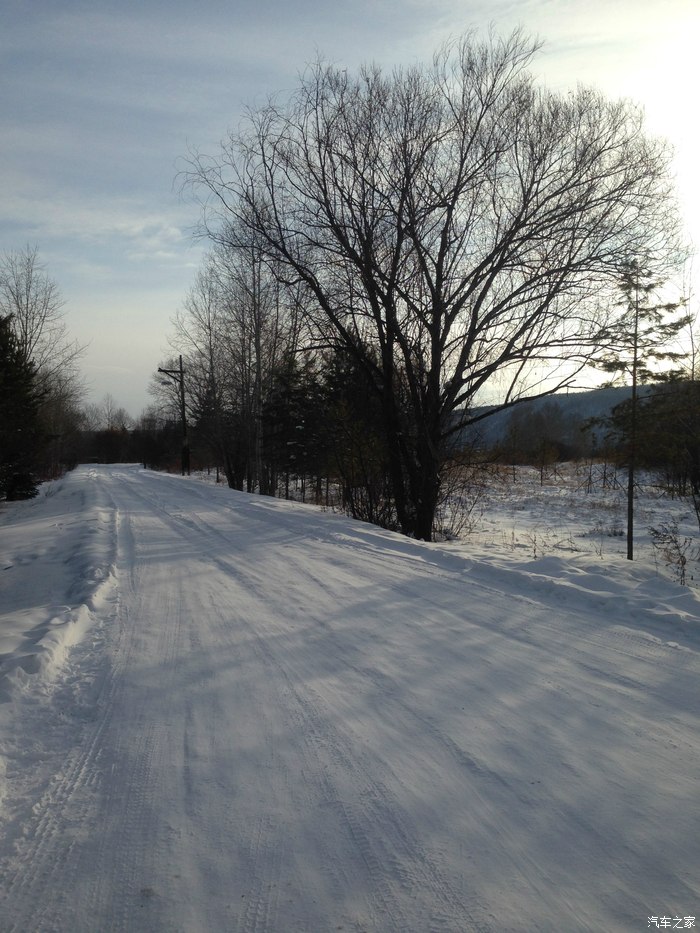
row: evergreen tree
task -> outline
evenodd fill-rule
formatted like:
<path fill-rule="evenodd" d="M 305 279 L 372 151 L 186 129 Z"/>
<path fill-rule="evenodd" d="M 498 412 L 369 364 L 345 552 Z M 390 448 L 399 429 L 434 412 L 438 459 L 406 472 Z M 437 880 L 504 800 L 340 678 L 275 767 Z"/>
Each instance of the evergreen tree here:
<path fill-rule="evenodd" d="M 383 440 L 381 400 L 366 372 L 348 352 L 339 348 L 325 361 L 324 382 L 326 432 L 329 448 L 329 466 L 338 482 L 345 510 L 354 517 L 393 529 L 397 527 L 392 497 L 387 454 Z"/>
<path fill-rule="evenodd" d="M 666 485 L 672 495 L 691 496 L 699 524 L 700 522 L 700 383 L 694 380 L 678 379 L 654 387 L 648 396 L 640 400 L 638 432 L 640 465 L 661 471 Z"/>
<path fill-rule="evenodd" d="M 303 495 L 308 477 L 317 480 L 325 468 L 324 444 L 321 429 L 324 418 L 318 379 L 315 369 L 315 359 L 310 355 L 286 353 L 274 373 L 272 387 L 266 400 L 263 414 L 265 425 L 264 455 L 265 467 L 269 472 L 271 491 L 276 488 L 279 481 L 283 480 L 285 497 L 289 498 L 289 486 L 291 477 L 301 482 Z"/>
<path fill-rule="evenodd" d="M 608 342 L 609 352 L 602 357 L 599 364 L 603 370 L 630 381 L 632 392 L 627 411 L 626 447 L 628 475 L 627 504 L 627 559 L 633 560 L 634 504 L 634 490 L 639 438 L 639 385 L 671 375 L 658 371 L 658 364 L 677 363 L 684 357 L 682 353 L 669 350 L 669 344 L 690 321 L 687 315 L 673 315 L 684 305 L 683 301 L 654 303 L 654 299 L 664 283 L 656 278 L 635 259 L 624 266 L 620 276 L 619 288 L 622 294 L 619 311 L 603 335 L 603 340 Z"/>
<path fill-rule="evenodd" d="M 19 345 L 11 325 L 10 316 L 0 317 L 0 499 L 14 500 L 31 498 L 37 494 L 36 470 L 43 440 L 39 425 L 40 394 L 37 389 L 35 367 L 26 358 Z"/>

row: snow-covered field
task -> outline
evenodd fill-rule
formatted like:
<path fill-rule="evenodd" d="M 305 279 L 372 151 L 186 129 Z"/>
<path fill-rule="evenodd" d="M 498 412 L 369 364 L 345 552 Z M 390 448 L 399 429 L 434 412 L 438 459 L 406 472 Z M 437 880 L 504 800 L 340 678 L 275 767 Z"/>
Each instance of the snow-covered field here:
<path fill-rule="evenodd" d="M 650 544 L 646 528 L 675 516 L 683 535 L 698 537 L 690 507 L 651 491 L 638 504 L 638 560 L 625 561 L 623 491 L 585 488 L 572 471 L 541 486 L 535 470 L 491 485 L 473 511 L 474 529 L 460 541 L 435 544 L 415 542 L 310 506 L 240 494 L 204 482 L 123 467 L 84 467 L 46 487 L 35 501 L 5 505 L 0 512 L 0 931 L 102 933 L 108 931 L 285 933 L 339 931 L 636 931 L 667 918 L 685 928 L 700 911 L 699 731 L 700 605 L 696 564 L 689 563 L 687 588 Z"/>

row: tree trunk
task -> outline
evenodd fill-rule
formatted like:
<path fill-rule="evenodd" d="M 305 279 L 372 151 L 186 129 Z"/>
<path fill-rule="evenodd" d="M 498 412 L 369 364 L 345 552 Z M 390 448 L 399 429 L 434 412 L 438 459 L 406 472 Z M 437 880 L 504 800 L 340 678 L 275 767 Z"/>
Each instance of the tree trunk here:
<path fill-rule="evenodd" d="M 635 291 L 634 342 L 633 347 L 631 411 L 630 440 L 628 466 L 627 512 L 627 560 L 633 560 L 634 556 L 634 494 L 636 459 L 638 393 L 637 389 L 639 342 L 639 290 L 636 286 Z"/>

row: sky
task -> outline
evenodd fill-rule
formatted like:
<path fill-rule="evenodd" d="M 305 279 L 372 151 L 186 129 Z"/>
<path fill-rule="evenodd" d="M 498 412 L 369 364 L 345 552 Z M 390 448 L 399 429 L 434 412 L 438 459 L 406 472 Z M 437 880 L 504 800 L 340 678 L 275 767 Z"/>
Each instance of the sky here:
<path fill-rule="evenodd" d="M 323 4 L 315 0 L 200 0 L 196 5 L 178 0 L 3 0 L 0 56 L 0 254 L 37 245 L 42 262 L 65 298 L 65 320 L 72 337 L 88 347 L 81 363 L 87 386 L 86 402 L 99 402 L 107 393 L 136 418 L 149 403 L 149 377 L 172 351 L 167 343 L 173 317 L 181 307 L 208 245 L 194 236 L 200 208 L 184 194 L 178 177 L 191 148 L 215 155 L 220 141 L 238 126 L 245 107 L 263 103 L 269 94 L 291 92 L 305 66 L 320 55 L 351 70 L 370 60 L 389 67 L 428 60 L 436 46 L 473 28 L 484 33 L 491 24 L 503 35 L 519 25 L 545 42 L 531 69 L 549 88 L 564 91 L 581 83 L 594 85 L 611 98 L 628 97 L 645 107 L 648 131 L 665 136 L 674 147 L 679 200 L 689 241 L 700 245 L 700 173 L 694 168 L 700 146 L 697 93 L 700 82 L 700 4 L 695 0 L 473 0 L 348 0 Z"/>

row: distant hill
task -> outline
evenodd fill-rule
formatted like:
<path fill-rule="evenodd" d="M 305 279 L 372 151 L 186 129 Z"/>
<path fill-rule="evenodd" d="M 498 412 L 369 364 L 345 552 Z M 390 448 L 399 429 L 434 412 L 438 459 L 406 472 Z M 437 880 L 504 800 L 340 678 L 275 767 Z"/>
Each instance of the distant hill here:
<path fill-rule="evenodd" d="M 530 416 L 540 414 L 546 417 L 548 412 L 555 413 L 558 421 L 563 421 L 571 427 L 572 431 L 578 431 L 579 424 L 594 418 L 603 418 L 610 414 L 613 408 L 631 396 L 631 389 L 628 385 L 620 387 L 607 387 L 584 391 L 555 394 L 522 402 L 508 409 L 500 411 L 467 428 L 462 436 L 465 442 L 475 444 L 481 447 L 490 447 L 503 440 L 513 417 L 525 420 Z M 651 387 L 644 387 L 640 390 L 642 394 L 649 391 Z M 475 410 L 479 413 L 488 411 L 489 407 Z"/>

